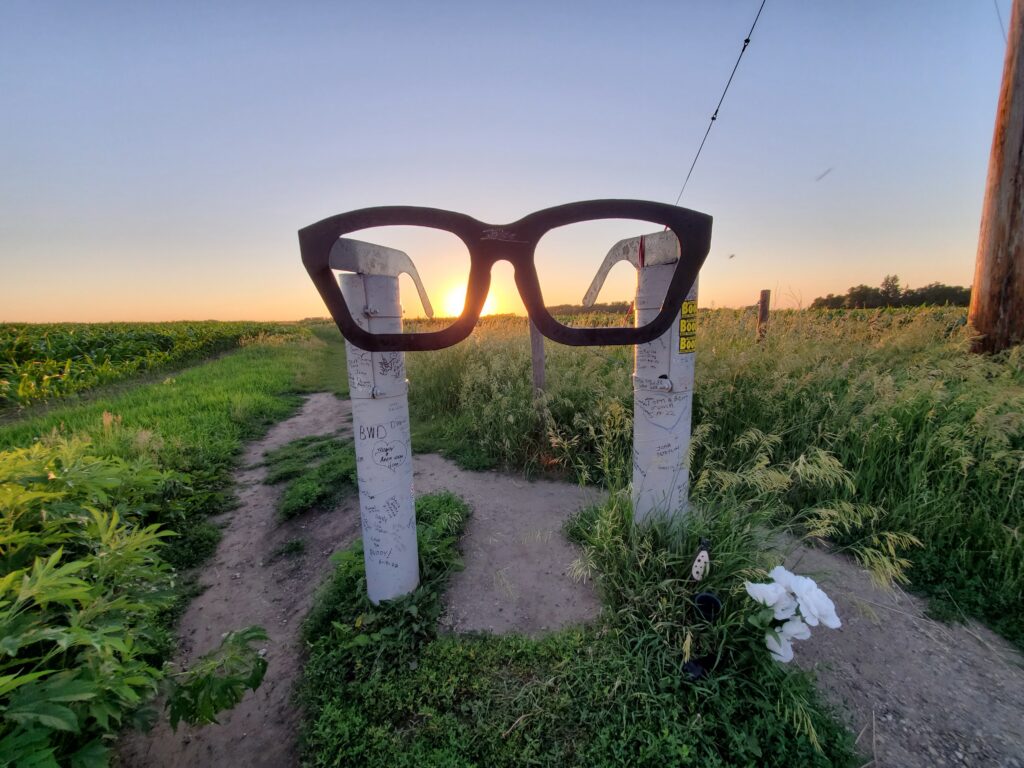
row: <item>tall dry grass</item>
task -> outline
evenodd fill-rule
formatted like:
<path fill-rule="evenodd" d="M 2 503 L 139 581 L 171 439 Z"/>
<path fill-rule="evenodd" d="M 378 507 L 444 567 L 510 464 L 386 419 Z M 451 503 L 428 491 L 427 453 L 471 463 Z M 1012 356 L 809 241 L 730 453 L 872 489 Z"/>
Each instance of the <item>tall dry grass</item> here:
<path fill-rule="evenodd" d="M 703 310 L 699 320 L 694 428 L 702 437 L 693 454 L 691 473 L 696 478 L 707 462 L 752 429 L 772 437 L 776 461 L 794 461 L 823 454 L 833 457 L 850 479 L 838 499 L 798 490 L 792 508 L 821 510 L 810 526 L 823 526 L 837 544 L 869 552 L 895 548 L 887 533 L 896 529 L 919 539 L 923 546 L 899 551 L 911 561 L 910 582 L 932 598 L 935 610 L 948 617 L 977 616 L 1018 643 L 1024 642 L 1024 390 L 1024 354 L 1019 347 L 994 358 L 971 355 L 964 310 L 942 308 L 856 311 L 774 311 L 766 340 L 755 342 L 755 315 L 747 310 Z M 407 361 L 420 447 L 445 449 L 471 466 L 505 465 L 529 472 L 556 469 L 582 480 L 621 488 L 629 481 L 632 421 L 631 348 L 573 348 L 547 343 L 547 389 L 539 402 L 533 398 L 527 325 L 524 318 L 486 317 L 469 341 L 441 352 L 410 354 Z"/>

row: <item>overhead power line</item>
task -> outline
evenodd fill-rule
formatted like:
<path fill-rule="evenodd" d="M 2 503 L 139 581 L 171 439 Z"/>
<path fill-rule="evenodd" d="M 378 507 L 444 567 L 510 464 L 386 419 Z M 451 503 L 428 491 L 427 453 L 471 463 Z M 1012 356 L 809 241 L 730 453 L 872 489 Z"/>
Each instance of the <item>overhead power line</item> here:
<path fill-rule="evenodd" d="M 1007 33 L 998 2 L 998 0 L 993 0 L 997 16 L 1004 40 L 1004 43 L 1007 43 Z"/>
<path fill-rule="evenodd" d="M 676 200 L 675 205 L 679 203 L 692 174 L 712 127 L 717 119 L 719 111 L 735 75 L 741 60 L 751 41 L 752 35 L 765 5 L 766 0 L 762 1 L 752 25 L 743 42 L 743 44 L 727 82 L 717 105 L 710 119 L 709 124 L 696 153 Z"/>

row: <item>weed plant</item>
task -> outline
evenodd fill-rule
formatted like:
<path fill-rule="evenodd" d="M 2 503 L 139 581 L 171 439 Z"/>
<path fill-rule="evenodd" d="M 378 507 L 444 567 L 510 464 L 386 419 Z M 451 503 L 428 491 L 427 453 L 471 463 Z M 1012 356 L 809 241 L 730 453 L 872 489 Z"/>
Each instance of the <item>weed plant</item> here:
<path fill-rule="evenodd" d="M 187 670 L 162 667 L 172 648 L 173 620 L 194 588 L 186 570 L 201 563 L 216 545 L 220 531 L 205 518 L 231 507 L 227 491 L 231 471 L 243 443 L 296 409 L 302 392 L 318 389 L 327 378 L 344 375 L 343 347 L 337 339 L 324 341 L 304 331 L 299 339 L 256 343 L 162 381 L 112 393 L 101 390 L 86 402 L 57 404 L 42 413 L 30 408 L 0 428 L 0 637 L 4 638 L 0 670 L 0 766 L 97 768 L 109 764 L 112 743 L 120 726 L 151 723 L 147 705 L 159 686 L 166 691 L 173 721 L 208 722 L 261 680 L 265 665 L 252 646 L 263 636 L 258 628 L 240 628 Z"/>
<path fill-rule="evenodd" d="M 0 635 L 3 639 L 0 661 L 0 765 L 90 768 L 107 765 L 117 731 L 125 724 L 144 725 L 155 715 L 146 706 L 161 686 L 168 693 L 172 721 L 209 722 L 220 710 L 237 702 L 245 689 L 258 687 L 266 665 L 249 644 L 266 636 L 253 627 L 243 631 L 188 670 L 166 676 L 159 661 L 169 642 L 160 614 L 175 602 L 174 571 L 161 555 L 171 532 L 147 522 L 160 507 L 182 493 L 182 483 L 173 473 L 159 470 L 150 459 L 100 458 L 90 455 L 87 441 L 52 438 L 23 449 L 0 452 Z"/>

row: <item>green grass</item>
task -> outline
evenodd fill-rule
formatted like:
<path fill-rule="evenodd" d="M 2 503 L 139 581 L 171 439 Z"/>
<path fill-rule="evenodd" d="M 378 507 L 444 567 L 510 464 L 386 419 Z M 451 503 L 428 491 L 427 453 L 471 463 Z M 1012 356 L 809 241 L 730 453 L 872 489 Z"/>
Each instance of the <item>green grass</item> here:
<path fill-rule="evenodd" d="M 306 546 L 305 542 L 301 539 L 297 538 L 293 538 L 284 542 L 271 553 L 271 560 L 275 560 L 279 558 L 287 558 L 299 556 L 305 552 Z"/>
<path fill-rule="evenodd" d="M 637 528 L 621 492 L 605 506 L 585 511 L 570 528 L 585 549 L 584 567 L 597 577 L 606 610 L 594 628 L 565 630 L 537 640 L 512 636 L 437 636 L 436 621 L 446 577 L 459 563 L 454 537 L 463 518 L 453 498 L 439 505 L 432 496 L 419 500 L 417 508 L 423 582 L 413 595 L 375 607 L 367 602 L 360 542 L 339 556 L 337 571 L 317 601 L 303 631 L 311 650 L 301 694 L 306 710 L 303 765 L 316 767 L 348 765 L 357 761 L 368 766 L 666 766 L 842 766 L 855 764 L 851 737 L 818 701 L 809 676 L 770 662 L 762 632 L 746 621 L 757 608 L 744 594 L 743 579 L 759 577 L 774 563 L 764 550 L 765 529 L 779 513 L 785 494 L 804 485 L 793 467 L 774 466 L 791 479 L 782 488 L 761 492 L 756 468 L 742 470 L 743 483 L 726 484 L 710 470 L 701 480 L 694 523 L 686 528 L 659 525 Z M 692 599 L 697 587 L 684 578 L 701 536 L 715 541 L 715 567 L 700 588 L 715 590 L 724 600 L 724 613 L 712 627 L 695 616 Z M 720 659 L 712 676 L 694 684 L 681 669 L 688 659 L 707 655 Z"/>
<path fill-rule="evenodd" d="M 755 314 L 741 309 L 700 312 L 693 429 L 707 433 L 704 446 L 723 448 L 752 428 L 778 438 L 777 457 L 790 460 L 821 450 L 831 453 L 852 475 L 845 502 L 859 508 L 833 540 L 844 547 L 874 541 L 886 530 L 909 533 L 923 544 L 904 551 L 912 563 L 909 575 L 913 588 L 929 597 L 937 616 L 978 618 L 1024 648 L 1024 548 L 1019 537 L 1024 526 L 1024 355 L 1020 347 L 992 358 L 969 354 L 963 309 L 773 312 L 766 342 L 755 343 Z M 585 349 L 546 344 L 548 389 L 538 409 L 531 394 L 529 341 L 522 318 L 486 318 L 469 342 L 437 353 L 407 355 L 415 449 L 439 450 L 473 467 L 504 466 L 530 473 L 558 469 L 588 483 L 621 485 L 629 480 L 632 421 L 631 347 Z M 699 472 L 708 452 L 696 451 L 691 472 Z"/>
<path fill-rule="evenodd" d="M 324 344 L 329 354 L 324 364 L 315 366 L 306 376 L 306 384 L 311 391 L 330 392 L 339 397 L 348 397 L 349 392 L 346 362 L 345 343 L 338 330 L 333 324 L 315 323 L 309 325 L 309 329 L 315 338 Z"/>
<path fill-rule="evenodd" d="M 449 494 L 418 501 L 422 585 L 412 596 L 375 608 L 366 601 L 360 546 L 348 549 L 304 628 L 311 652 L 303 691 L 306 764 L 524 765 L 846 765 L 851 759 L 849 737 L 818 703 L 808 678 L 769 661 L 741 585 L 774 564 L 763 546 L 773 528 L 826 535 L 886 576 L 900 575 L 900 555 L 910 559 L 912 585 L 930 596 L 939 615 L 977 617 L 1024 645 L 1024 480 L 1024 356 L 1019 348 L 995 358 L 971 356 L 961 310 L 774 313 L 767 342 L 755 344 L 752 314 L 728 310 L 701 313 L 691 488 L 695 511 L 691 526 L 633 528 L 621 490 L 608 505 L 583 514 L 570 529 L 585 551 L 576 571 L 597 578 L 606 612 L 595 628 L 563 632 L 541 639 L 436 636 L 441 591 L 457 560 L 456 540 L 467 509 Z M 29 444 L 53 434 L 88 440 L 90 455 L 144 462 L 179 475 L 163 487 L 161 503 L 142 507 L 139 524 L 159 523 L 181 534 L 164 551 L 178 569 L 197 565 L 215 547 L 219 531 L 205 519 L 232 506 L 228 483 L 242 445 L 294 411 L 306 391 L 346 392 L 343 343 L 326 324 L 302 333 L 302 340 L 268 340 L 153 383 L 94 390 L 87 401 L 32 408 L 0 428 L 0 449 Z M 474 469 L 504 465 L 530 472 L 553 471 L 620 490 L 629 479 L 632 413 L 630 348 L 586 350 L 548 345 L 548 390 L 540 404 L 533 402 L 525 322 L 487 318 L 471 341 L 442 352 L 407 355 L 415 450 L 440 449 Z M 351 480 L 350 446 L 323 438 L 289 445 L 272 468 L 273 477 L 296 487 L 293 510 L 303 510 Z M 724 600 L 725 610 L 713 627 L 696 620 L 685 572 L 699 536 L 712 538 L 716 561 L 708 585 Z M 711 681 L 686 682 L 680 668 L 687 658 L 711 654 L 720 661 Z"/>
<path fill-rule="evenodd" d="M 356 490 L 356 466 L 354 450 L 351 440 L 343 440 L 329 436 L 306 436 L 267 454 L 266 461 L 268 468 L 267 482 L 271 484 L 283 483 L 285 487 L 279 502 L 278 512 L 281 519 L 287 520 L 314 509 L 328 509 Z"/>
<path fill-rule="evenodd" d="M 273 339 L 297 338 L 305 331 L 297 324 L 205 321 L 200 322 L 146 323 L 120 323 L 0 324 L 0 410 L 63 397 L 146 372 L 162 370 L 250 344 Z"/>
<path fill-rule="evenodd" d="M 167 557 L 178 569 L 196 566 L 214 550 L 220 531 L 205 518 L 231 508 L 234 503 L 229 491 L 230 473 L 245 442 L 260 436 L 270 425 L 294 413 L 304 392 L 317 391 L 328 379 L 345 381 L 343 347 L 339 338 L 328 343 L 307 333 L 303 340 L 250 345 L 234 353 L 194 367 L 163 380 L 104 396 L 101 390 L 87 402 L 52 406 L 37 414 L 28 408 L 19 420 L 0 426 L 0 449 L 28 445 L 49 434 L 73 435 L 90 440 L 92 455 L 130 459 L 147 456 L 161 468 L 186 474 L 187 491 L 152 515 L 151 519 L 181 534 L 168 547 Z"/>

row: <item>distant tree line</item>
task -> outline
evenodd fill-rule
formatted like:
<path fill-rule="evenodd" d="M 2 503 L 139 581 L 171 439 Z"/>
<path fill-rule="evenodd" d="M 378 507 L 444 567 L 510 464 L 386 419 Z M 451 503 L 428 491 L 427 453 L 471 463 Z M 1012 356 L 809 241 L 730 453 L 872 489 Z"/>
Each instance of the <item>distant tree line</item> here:
<path fill-rule="evenodd" d="M 622 302 L 596 303 L 588 308 L 581 305 L 567 304 L 556 305 L 547 307 L 549 313 L 553 315 L 572 315 L 596 313 L 621 314 L 625 314 L 632 309 L 632 302 Z"/>
<path fill-rule="evenodd" d="M 905 307 L 936 305 L 969 306 L 970 288 L 959 286 L 951 286 L 940 283 L 931 283 L 919 288 L 902 288 L 897 275 L 887 275 L 879 287 L 860 285 L 852 287 L 843 295 L 828 294 L 824 297 L 818 297 L 811 304 L 812 309 Z"/>

